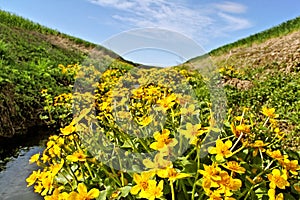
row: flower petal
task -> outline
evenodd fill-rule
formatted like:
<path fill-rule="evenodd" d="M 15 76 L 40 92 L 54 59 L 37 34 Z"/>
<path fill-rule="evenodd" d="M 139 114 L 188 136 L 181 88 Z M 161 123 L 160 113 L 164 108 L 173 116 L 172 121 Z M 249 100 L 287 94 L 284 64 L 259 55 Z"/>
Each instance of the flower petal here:
<path fill-rule="evenodd" d="M 88 197 L 92 199 L 96 198 L 100 195 L 100 191 L 98 189 L 95 188 L 91 189 L 88 193 Z"/>

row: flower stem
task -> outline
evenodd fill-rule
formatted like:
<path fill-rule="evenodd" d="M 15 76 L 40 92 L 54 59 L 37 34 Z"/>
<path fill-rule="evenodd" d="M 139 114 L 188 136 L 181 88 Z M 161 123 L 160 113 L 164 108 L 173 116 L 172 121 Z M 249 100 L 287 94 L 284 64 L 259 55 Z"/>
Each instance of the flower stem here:
<path fill-rule="evenodd" d="M 192 196 L 191 200 L 194 200 L 195 199 L 195 195 L 196 185 L 199 174 L 198 170 L 200 169 L 200 156 L 199 158 L 200 153 L 200 149 L 201 148 L 197 147 L 197 171 L 195 179 L 192 190 Z"/>
<path fill-rule="evenodd" d="M 172 196 L 172 200 L 175 200 L 175 194 L 174 190 L 173 181 L 170 181 L 171 192 Z"/>
<path fill-rule="evenodd" d="M 238 139 L 235 143 L 230 150 L 231 152 L 233 150 L 238 143 L 242 137 L 243 135 L 243 131 L 238 138 Z"/>

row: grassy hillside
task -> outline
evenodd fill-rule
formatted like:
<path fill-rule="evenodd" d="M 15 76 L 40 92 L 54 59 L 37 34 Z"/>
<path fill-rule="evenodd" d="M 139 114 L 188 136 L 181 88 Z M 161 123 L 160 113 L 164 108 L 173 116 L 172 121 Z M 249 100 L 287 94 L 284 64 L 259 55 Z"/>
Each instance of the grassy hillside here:
<path fill-rule="evenodd" d="M 10 13 L 0 10 L 0 136 L 10 136 L 26 132 L 28 128 L 39 124 L 39 115 L 42 108 L 41 104 L 40 91 L 47 87 L 54 95 L 71 90 L 72 79 L 71 75 L 65 75 L 60 73 L 62 69 L 57 65 L 61 64 L 65 66 L 79 63 L 85 59 L 89 51 L 93 49 L 96 45 L 80 39 L 67 35 L 32 22 Z M 117 56 L 113 52 L 101 47 L 96 48 L 101 52 L 109 56 Z"/>
<path fill-rule="evenodd" d="M 225 45 L 213 50 L 209 53 L 211 56 L 215 56 L 223 54 L 229 52 L 231 49 L 243 46 L 250 46 L 254 44 L 255 43 L 260 43 L 264 42 L 269 39 L 278 37 L 286 35 L 291 33 L 292 32 L 300 30 L 300 16 L 296 18 L 282 23 L 276 26 L 261 32 L 252 35 L 248 37 L 244 38 L 232 43 Z"/>
<path fill-rule="evenodd" d="M 288 139 L 282 143 L 285 147 L 291 147 L 294 149 L 299 149 L 300 141 L 299 137 L 300 125 L 299 123 L 300 119 L 300 56 L 300 16 L 265 31 L 253 35 L 249 37 L 224 46 L 209 52 L 210 58 L 219 70 L 225 90 L 227 95 L 228 107 L 236 110 L 242 106 L 249 107 L 259 113 L 263 105 L 267 105 L 277 110 L 282 119 L 280 122 L 281 129 L 288 132 Z M 204 56 L 192 59 L 188 62 L 196 66 L 206 57 Z"/>

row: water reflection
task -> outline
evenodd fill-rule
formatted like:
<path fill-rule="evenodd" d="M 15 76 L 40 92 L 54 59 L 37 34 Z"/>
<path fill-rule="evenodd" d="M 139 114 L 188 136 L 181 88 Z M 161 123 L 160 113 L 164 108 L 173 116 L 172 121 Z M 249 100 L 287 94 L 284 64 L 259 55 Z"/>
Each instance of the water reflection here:
<path fill-rule="evenodd" d="M 32 155 L 39 152 L 42 152 L 49 134 L 44 131 L 39 129 L 40 130 L 33 130 L 31 133 L 33 134 L 27 134 L 21 137 L 17 137 L 8 139 L 0 138 L 0 200 L 38 200 L 43 199 L 40 195 L 33 192 L 33 186 L 27 188 L 27 184 L 25 180 L 30 174 L 32 171 L 37 169 L 36 164 L 29 164 L 29 160 Z"/>
<path fill-rule="evenodd" d="M 27 188 L 25 180 L 29 175 L 32 171 L 37 169 L 37 166 L 35 164 L 29 165 L 28 161 L 33 154 L 43 151 L 43 148 L 38 146 L 33 146 L 33 147 L 21 149 L 18 157 L 10 160 L 6 165 L 6 169 L 0 172 L 0 196 L 2 200 L 38 200 L 43 198 L 34 192 L 32 187 Z"/>

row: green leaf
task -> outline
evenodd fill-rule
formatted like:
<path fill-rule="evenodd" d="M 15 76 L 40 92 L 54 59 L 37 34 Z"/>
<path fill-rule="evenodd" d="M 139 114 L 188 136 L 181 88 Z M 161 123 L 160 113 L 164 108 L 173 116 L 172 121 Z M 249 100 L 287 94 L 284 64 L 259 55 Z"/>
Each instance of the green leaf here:
<path fill-rule="evenodd" d="M 107 192 L 107 190 L 102 190 L 104 191 L 100 191 L 100 194 L 96 200 L 106 200 Z"/>
<path fill-rule="evenodd" d="M 124 148 L 132 148 L 132 145 L 131 144 L 127 139 L 121 147 Z"/>
<path fill-rule="evenodd" d="M 126 187 L 119 188 L 119 190 L 121 193 L 120 197 L 121 195 L 121 197 L 125 197 L 129 194 L 131 187 L 132 186 L 124 186 Z"/>

